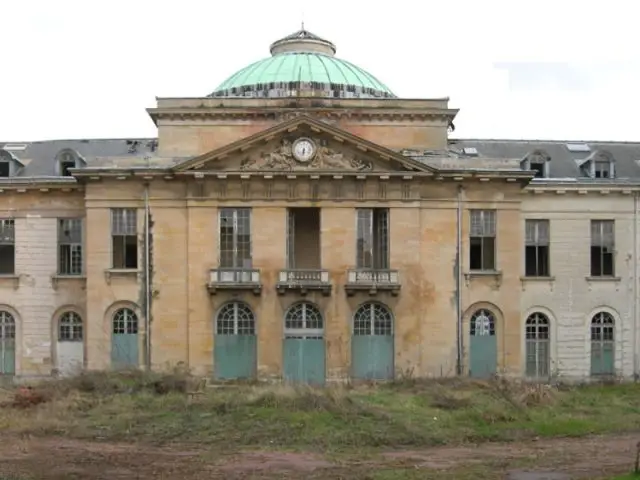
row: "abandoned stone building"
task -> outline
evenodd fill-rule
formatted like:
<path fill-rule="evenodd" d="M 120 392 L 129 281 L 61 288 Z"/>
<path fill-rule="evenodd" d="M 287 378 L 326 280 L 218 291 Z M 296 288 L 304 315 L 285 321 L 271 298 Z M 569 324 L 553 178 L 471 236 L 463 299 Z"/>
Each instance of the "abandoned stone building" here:
<path fill-rule="evenodd" d="M 638 371 L 638 292 L 640 143 L 456 139 L 452 133 L 457 112 L 445 99 L 402 99 L 371 74 L 336 56 L 336 45 L 302 29 L 271 44 L 269 56 L 233 74 L 209 95 L 196 98 L 161 98 L 147 112 L 157 127 L 157 138 L 0 142 L 0 374 L 8 378 L 72 374 L 78 370 L 132 367 L 163 369 L 181 365 L 219 380 L 252 377 L 316 383 L 348 379 L 388 379 L 398 375 L 483 377 L 496 373 L 537 378 L 585 378 L 603 375 L 634 376 Z"/>

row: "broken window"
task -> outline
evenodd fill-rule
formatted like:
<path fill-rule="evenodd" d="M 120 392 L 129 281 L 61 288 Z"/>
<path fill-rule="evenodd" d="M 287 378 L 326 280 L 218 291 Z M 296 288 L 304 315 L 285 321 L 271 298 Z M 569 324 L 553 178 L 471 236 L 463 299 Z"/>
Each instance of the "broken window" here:
<path fill-rule="evenodd" d="M 0 274 L 11 275 L 15 273 L 15 223 L 14 219 L 0 219 Z"/>
<path fill-rule="evenodd" d="M 138 269 L 138 251 L 137 228 L 137 213 L 136 209 L 118 208 L 111 210 L 112 248 L 112 268 L 117 269 Z"/>
<path fill-rule="evenodd" d="M 544 178 L 546 177 L 545 172 L 545 163 L 543 162 L 532 162 L 530 166 L 530 169 L 536 172 L 535 174 L 535 178 Z"/>
<path fill-rule="evenodd" d="M 614 276 L 614 221 L 610 220 L 593 220 L 591 223 L 591 276 L 597 277 L 602 276 Z"/>
<path fill-rule="evenodd" d="M 380 208 L 372 209 L 357 209 L 357 238 L 356 267 L 359 269 L 375 269 L 384 270 L 389 268 L 389 213 L 388 209 Z"/>
<path fill-rule="evenodd" d="M 61 275 L 81 275 L 83 270 L 82 224 L 82 219 L 59 219 L 58 224 L 58 273 Z"/>
<path fill-rule="evenodd" d="M 313 207 L 288 208 L 287 231 L 287 268 L 292 269 L 305 269 L 316 270 L 321 268 L 321 238 L 320 209 Z"/>
<path fill-rule="evenodd" d="M 58 174 L 62 176 L 73 176 L 69 171 L 71 169 L 76 168 L 76 157 L 71 151 L 65 151 L 58 156 Z"/>
<path fill-rule="evenodd" d="M 525 220 L 525 276 L 530 277 L 548 277 L 550 273 L 549 248 L 549 220 Z"/>
<path fill-rule="evenodd" d="M 495 250 L 496 246 L 496 210 L 470 210 L 470 270 L 481 271 L 492 271 L 496 269 L 496 254 Z"/>
<path fill-rule="evenodd" d="M 219 233 L 220 242 L 219 246 L 220 260 L 220 268 L 227 268 L 250 269 L 252 266 L 251 243 L 251 209 L 247 208 L 224 208 L 220 210 Z"/>

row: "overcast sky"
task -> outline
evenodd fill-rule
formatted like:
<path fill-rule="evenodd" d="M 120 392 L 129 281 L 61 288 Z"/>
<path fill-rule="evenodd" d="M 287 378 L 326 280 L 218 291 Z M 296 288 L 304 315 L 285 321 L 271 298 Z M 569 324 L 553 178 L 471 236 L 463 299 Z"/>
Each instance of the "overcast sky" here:
<path fill-rule="evenodd" d="M 411 98 L 450 97 L 450 106 L 461 109 L 456 122 L 455 137 L 610 140 L 640 141 L 640 47 L 637 12 L 633 1 L 580 2 L 576 0 L 460 0 L 434 1 L 400 0 L 373 2 L 337 0 L 310 1 L 134 0 L 0 0 L 0 51 L 3 67 L 0 77 L 0 141 L 25 141 L 48 139 L 156 136 L 155 128 L 144 109 L 155 105 L 155 96 L 205 96 L 238 69 L 269 55 L 269 43 L 299 29 L 302 18 L 308 30 L 337 44 L 337 55 L 367 70 L 389 86 L 398 96 Z"/>

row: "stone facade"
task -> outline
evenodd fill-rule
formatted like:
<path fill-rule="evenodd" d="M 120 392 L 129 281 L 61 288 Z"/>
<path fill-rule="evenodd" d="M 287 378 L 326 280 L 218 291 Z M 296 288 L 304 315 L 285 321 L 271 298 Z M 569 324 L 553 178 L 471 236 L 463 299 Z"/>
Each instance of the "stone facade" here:
<path fill-rule="evenodd" d="M 11 178 L 0 178 L 0 220 L 14 220 L 15 268 L 0 273 L 0 374 L 29 377 L 69 371 L 60 356 L 65 341 L 83 342 L 79 362 L 88 370 L 138 366 L 162 370 L 185 364 L 196 373 L 221 378 L 245 376 L 306 381 L 376 378 L 506 374 L 516 376 L 584 378 L 598 372 L 632 377 L 638 372 L 638 197 L 640 178 L 634 145 L 594 146 L 619 174 L 608 178 L 579 177 L 590 161 L 590 150 L 577 153 L 562 142 L 455 140 L 448 135 L 458 110 L 449 108 L 447 99 L 407 100 L 392 98 L 212 98 L 162 99 L 148 112 L 158 128 L 158 139 L 64 141 L 25 145 L 0 144 L 0 160 L 10 163 Z M 592 276 L 591 220 L 614 220 L 614 271 Z M 62 273 L 59 219 L 82 218 L 82 269 Z M 549 220 L 548 258 L 544 273 L 531 276 L 527 270 L 528 220 Z M 315 151 L 308 161 L 295 157 L 294 144 L 308 138 Z M 69 324 L 69 311 L 81 319 L 80 325 Z M 61 158 L 69 158 L 71 171 L 65 174 Z M 614 359 L 611 368 L 601 366 L 609 354 Z M 605 353 L 592 360 L 595 348 Z M 602 319 L 594 331 L 593 317 Z"/>

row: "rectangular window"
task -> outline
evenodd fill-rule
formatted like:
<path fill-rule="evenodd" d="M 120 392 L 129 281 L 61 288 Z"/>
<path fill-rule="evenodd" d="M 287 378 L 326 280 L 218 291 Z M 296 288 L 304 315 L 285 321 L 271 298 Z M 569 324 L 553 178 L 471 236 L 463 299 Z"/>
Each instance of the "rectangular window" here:
<path fill-rule="evenodd" d="M 363 269 L 371 269 L 382 270 L 389 269 L 389 213 L 388 209 L 380 208 L 374 208 L 372 209 L 357 209 L 357 225 L 356 268 Z"/>
<path fill-rule="evenodd" d="M 15 223 L 14 219 L 0 219 L 0 274 L 9 275 L 15 274 Z"/>
<path fill-rule="evenodd" d="M 470 270 L 475 271 L 492 271 L 496 270 L 496 210 L 470 210 Z"/>
<path fill-rule="evenodd" d="M 525 220 L 525 276 L 530 277 L 546 277 L 550 276 L 549 242 L 549 220 Z"/>
<path fill-rule="evenodd" d="M 83 270 L 83 260 L 82 231 L 83 221 L 78 217 L 73 219 L 58 219 L 58 274 L 63 275 L 81 275 Z"/>
<path fill-rule="evenodd" d="M 545 163 L 539 162 L 532 162 L 530 168 L 531 170 L 535 171 L 535 178 L 542 178 L 546 177 L 545 172 Z"/>
<path fill-rule="evenodd" d="M 220 268 L 230 268 L 247 269 L 252 268 L 251 221 L 251 208 L 224 208 L 220 209 L 219 228 L 219 244 Z"/>
<path fill-rule="evenodd" d="M 591 223 L 591 276 L 597 277 L 604 276 L 614 276 L 615 272 L 614 265 L 614 250 L 615 244 L 614 225 L 614 221 L 610 220 L 593 220 Z"/>
<path fill-rule="evenodd" d="M 595 178 L 612 178 L 611 171 L 611 166 L 610 162 L 596 161 L 594 167 L 594 174 Z"/>
<path fill-rule="evenodd" d="M 7 161 L 0 161 L 0 177 L 10 177 L 11 175 L 11 166 L 9 162 Z"/>
<path fill-rule="evenodd" d="M 111 210 L 112 259 L 112 268 L 117 269 L 138 269 L 138 250 L 137 227 L 137 209 L 116 208 Z"/>

